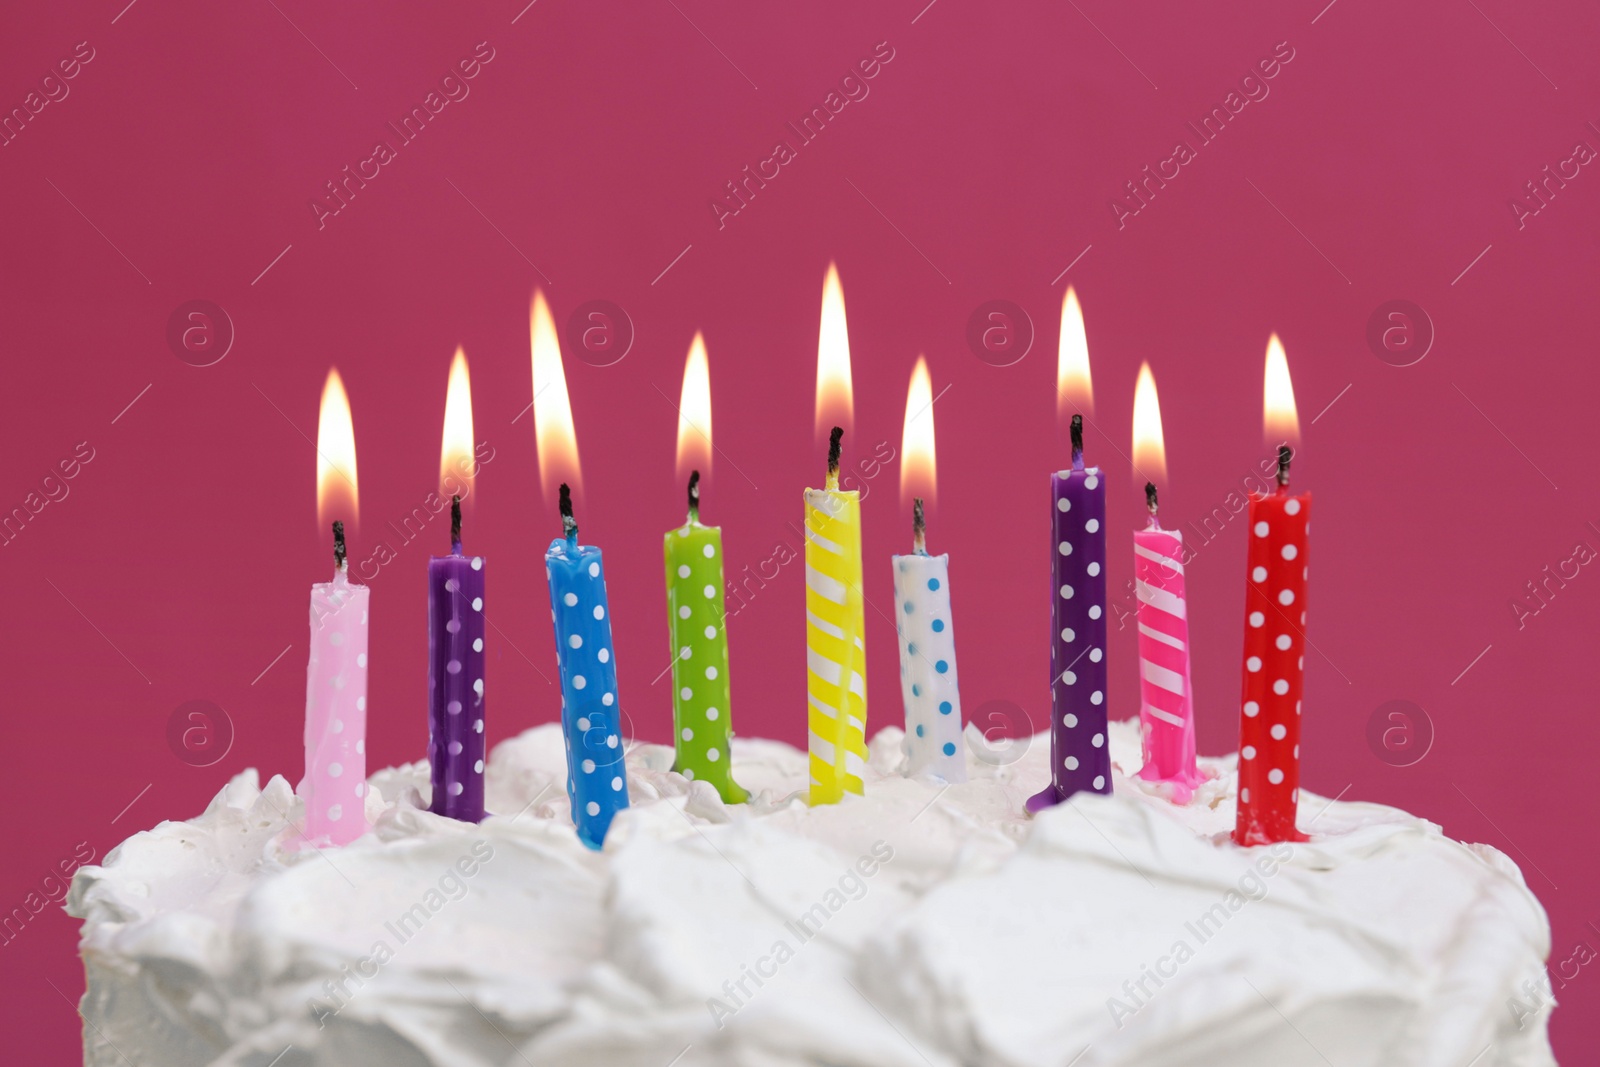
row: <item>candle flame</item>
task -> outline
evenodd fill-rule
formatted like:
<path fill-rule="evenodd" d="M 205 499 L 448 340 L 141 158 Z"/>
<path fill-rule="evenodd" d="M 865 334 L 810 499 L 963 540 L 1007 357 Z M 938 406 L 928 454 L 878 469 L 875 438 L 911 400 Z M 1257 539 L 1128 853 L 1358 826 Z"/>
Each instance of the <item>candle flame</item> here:
<path fill-rule="evenodd" d="M 903 506 L 909 506 L 915 497 L 922 497 L 930 509 L 936 498 L 937 473 L 933 404 L 934 400 L 930 377 L 925 357 L 920 355 L 909 380 L 901 450 L 900 498 Z"/>
<path fill-rule="evenodd" d="M 319 526 L 326 527 L 332 520 L 341 520 L 352 528 L 358 523 L 359 503 L 355 446 L 350 403 L 337 368 L 330 368 L 322 395 L 319 415 L 317 441 L 317 493 Z"/>
<path fill-rule="evenodd" d="M 535 289 L 530 312 L 533 392 L 532 407 L 542 490 L 547 504 L 554 502 L 560 483 L 569 483 L 575 493 L 581 490 L 581 466 L 558 336 L 550 311 L 541 291 Z"/>
<path fill-rule="evenodd" d="M 1285 351 L 1277 335 L 1273 332 L 1267 345 L 1264 379 L 1263 432 L 1268 445 L 1276 445 L 1282 443 L 1298 446 L 1300 438 L 1297 409 Z"/>
<path fill-rule="evenodd" d="M 475 477 L 473 421 L 468 363 L 463 349 L 458 345 L 449 372 L 441 448 L 440 471 L 441 492 L 447 497 L 458 494 L 465 499 L 473 490 Z"/>
<path fill-rule="evenodd" d="M 1136 386 L 1133 416 L 1133 463 L 1136 475 L 1159 486 L 1164 485 L 1167 475 L 1163 429 L 1156 383 L 1147 362 L 1142 364 Z"/>
<path fill-rule="evenodd" d="M 702 334 L 696 331 L 686 359 L 680 397 L 677 436 L 676 471 L 679 482 L 685 481 L 692 470 L 700 470 L 703 479 L 709 479 L 712 462 L 712 417 L 708 360 Z"/>
<path fill-rule="evenodd" d="M 843 294 L 836 265 L 830 262 L 823 289 L 820 324 L 815 405 L 815 432 L 817 440 L 825 440 L 834 425 L 842 426 L 848 434 L 853 431 L 853 395 L 849 343 Z"/>
<path fill-rule="evenodd" d="M 1093 417 L 1093 397 L 1088 348 L 1082 311 L 1073 288 L 1069 286 L 1063 302 L 1058 358 L 1057 391 L 1057 416 L 1060 423 L 1066 423 L 1075 412 Z"/>

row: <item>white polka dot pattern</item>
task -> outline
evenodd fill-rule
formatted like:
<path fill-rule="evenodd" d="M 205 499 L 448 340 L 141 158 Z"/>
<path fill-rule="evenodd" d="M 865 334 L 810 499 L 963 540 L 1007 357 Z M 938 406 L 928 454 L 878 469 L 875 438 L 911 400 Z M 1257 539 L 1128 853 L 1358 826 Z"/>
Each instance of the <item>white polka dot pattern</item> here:
<path fill-rule="evenodd" d="M 1305 597 L 1307 585 L 1307 546 L 1310 496 L 1281 493 L 1251 497 L 1248 518 L 1255 535 L 1248 539 L 1245 644 L 1246 668 L 1243 674 L 1243 715 L 1240 720 L 1241 749 L 1255 752 L 1255 758 L 1240 764 L 1240 796 L 1234 840 L 1245 846 L 1306 839 L 1296 826 L 1299 776 L 1300 705 L 1303 687 Z"/>
<path fill-rule="evenodd" d="M 471 727 L 485 716 L 484 690 L 486 618 L 482 611 L 485 593 L 486 572 L 483 557 L 465 557 L 457 544 L 452 555 L 430 558 L 428 566 L 429 672 L 429 753 L 431 792 L 430 808 L 435 814 L 475 823 L 484 819 L 484 784 L 482 767 L 486 754 L 486 736 Z"/>
<path fill-rule="evenodd" d="M 1052 475 L 1051 543 L 1058 547 L 1052 552 L 1051 589 L 1072 591 L 1072 597 L 1051 596 L 1051 784 L 1027 801 L 1028 810 L 1037 811 L 1061 801 L 1080 791 L 1111 792 L 1109 751 L 1091 741 L 1104 733 L 1107 719 L 1106 619 L 1103 610 L 1106 598 L 1104 514 L 1106 489 L 1098 469 L 1076 466 Z"/>
<path fill-rule="evenodd" d="M 712 785 L 725 803 L 743 803 L 749 795 L 733 780 L 730 761 L 710 759 L 709 750 L 729 751 L 732 734 L 731 721 L 707 710 L 729 707 L 728 649 L 723 597 L 705 597 L 705 588 L 724 589 L 723 549 L 720 528 L 701 524 L 695 515 L 687 523 L 663 537 L 668 611 L 669 649 L 673 650 L 675 771 Z"/>
<path fill-rule="evenodd" d="M 618 742 L 621 735 L 620 708 L 616 706 L 616 669 L 601 550 L 559 537 L 552 542 L 546 556 L 562 694 L 562 717 L 568 768 L 568 795 L 579 839 L 589 848 L 599 850 L 616 812 L 630 806 L 624 773 L 626 749 Z M 623 776 L 624 788 L 615 789 L 611 782 Z"/>
<path fill-rule="evenodd" d="M 366 706 L 369 588 L 349 581 L 346 572 L 339 571 L 332 582 L 313 585 L 310 603 L 310 651 L 308 660 L 305 735 L 306 767 L 297 791 L 306 801 L 306 837 L 314 842 L 345 845 L 367 831 L 359 790 L 365 781 Z"/>

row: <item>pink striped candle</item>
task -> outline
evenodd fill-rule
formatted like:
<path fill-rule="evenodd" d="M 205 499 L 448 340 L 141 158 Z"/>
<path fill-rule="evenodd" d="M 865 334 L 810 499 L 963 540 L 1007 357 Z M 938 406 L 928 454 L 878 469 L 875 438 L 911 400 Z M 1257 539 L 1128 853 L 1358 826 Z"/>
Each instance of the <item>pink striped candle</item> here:
<path fill-rule="evenodd" d="M 1137 617 L 1141 683 L 1141 727 L 1144 763 L 1138 775 L 1143 780 L 1166 784 L 1174 801 L 1186 804 L 1202 779 L 1197 766 L 1184 573 L 1181 558 L 1183 549 L 1181 533 L 1162 529 L 1158 523 L 1156 487 L 1147 482 L 1146 491 L 1151 518 L 1149 528 L 1134 533 L 1136 590 L 1139 603 Z"/>
<path fill-rule="evenodd" d="M 364 815 L 365 775 L 365 747 L 369 588 L 348 580 L 343 523 L 334 522 L 336 572 L 332 582 L 312 586 L 305 731 L 305 774 L 295 790 L 305 803 L 305 839 L 312 845 L 346 845 L 368 830 Z"/>

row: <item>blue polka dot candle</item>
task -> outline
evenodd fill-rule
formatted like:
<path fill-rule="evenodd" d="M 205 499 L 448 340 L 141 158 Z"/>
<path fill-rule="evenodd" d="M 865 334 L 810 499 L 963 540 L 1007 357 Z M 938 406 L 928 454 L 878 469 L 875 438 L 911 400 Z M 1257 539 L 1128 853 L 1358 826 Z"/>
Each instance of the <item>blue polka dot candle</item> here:
<path fill-rule="evenodd" d="M 1037 812 L 1082 791 L 1112 793 L 1107 727 L 1107 703 L 1105 534 L 1106 492 L 1102 471 L 1083 462 L 1082 415 L 1072 416 L 1072 468 L 1051 475 L 1051 749 L 1051 784 L 1028 801 L 1028 810 Z"/>
<path fill-rule="evenodd" d="M 943 785 L 967 781 L 951 609 L 948 555 L 931 556 L 927 551 L 924 496 L 913 496 L 913 553 L 892 556 L 901 683 L 906 735 L 903 744 L 907 760 L 905 775 Z M 920 488 L 931 496 L 936 490 L 936 460 L 932 388 L 925 358 L 918 357 L 908 390 L 901 454 L 901 501 Z"/>
<path fill-rule="evenodd" d="M 552 541 L 545 557 L 562 694 L 562 720 L 568 766 L 568 794 L 578 838 L 588 847 L 599 851 L 614 815 L 629 805 L 619 713 L 611 627 L 600 548 L 578 544 L 569 486 L 561 484 L 559 503 L 565 535 Z"/>

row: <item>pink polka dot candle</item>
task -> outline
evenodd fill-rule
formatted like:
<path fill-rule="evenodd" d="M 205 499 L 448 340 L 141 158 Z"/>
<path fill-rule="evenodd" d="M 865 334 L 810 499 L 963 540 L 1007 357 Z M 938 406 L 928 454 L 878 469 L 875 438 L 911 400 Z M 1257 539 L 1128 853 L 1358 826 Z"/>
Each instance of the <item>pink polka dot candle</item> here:
<path fill-rule="evenodd" d="M 310 600 L 310 631 L 305 728 L 305 772 L 295 791 L 305 802 L 304 840 L 313 846 L 349 844 L 368 829 L 364 813 L 369 589 L 348 579 L 344 522 L 332 521 L 335 573 L 332 582 L 314 584 Z M 349 402 L 336 369 L 329 374 L 323 393 L 317 441 L 317 486 L 319 522 L 334 512 L 356 516 L 358 505 L 354 438 Z"/>
<path fill-rule="evenodd" d="M 1310 495 L 1289 493 L 1290 445 L 1279 447 L 1277 486 L 1270 495 L 1254 495 L 1250 499 L 1238 803 L 1234 840 L 1243 846 L 1308 840 L 1297 828 L 1301 723 L 1304 665 Z M 1282 347 L 1274 335 L 1269 343 L 1266 387 L 1269 433 L 1278 421 L 1286 436 L 1295 436 L 1293 397 Z"/>
<path fill-rule="evenodd" d="M 334 522 L 337 568 L 332 582 L 313 585 L 310 616 L 310 653 L 307 672 L 307 708 L 305 726 L 306 773 L 295 790 L 305 801 L 305 837 L 313 844 L 347 845 L 367 830 L 364 814 L 369 589 L 348 579 L 342 522 Z"/>

